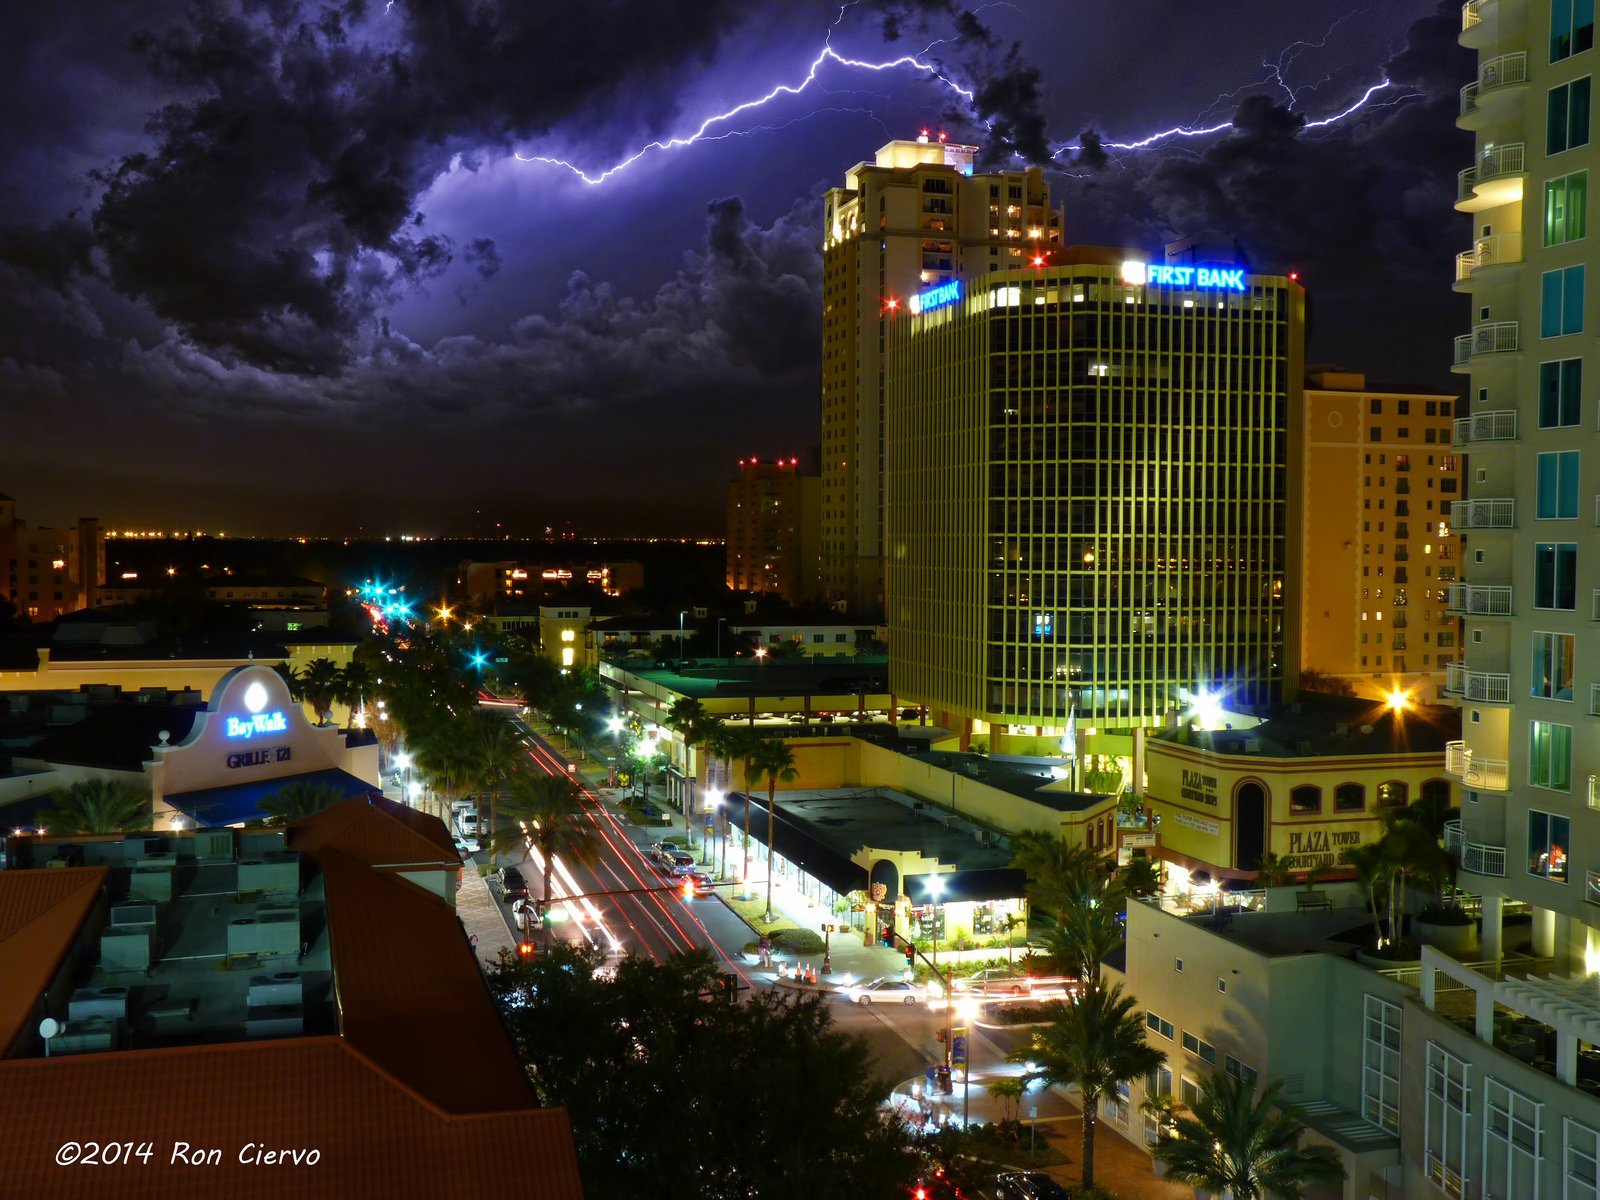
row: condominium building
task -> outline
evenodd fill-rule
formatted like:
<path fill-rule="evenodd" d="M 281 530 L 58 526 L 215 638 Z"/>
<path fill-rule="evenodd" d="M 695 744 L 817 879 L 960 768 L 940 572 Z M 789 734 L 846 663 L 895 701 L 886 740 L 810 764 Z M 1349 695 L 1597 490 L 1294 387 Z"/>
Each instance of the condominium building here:
<path fill-rule="evenodd" d="M 1298 649 L 1294 607 L 1283 602 L 1295 505 L 1287 470 L 1301 410 L 1304 292 L 1289 278 L 1250 273 L 1240 265 L 1152 266 L 1119 250 L 1075 246 L 1057 254 L 1058 266 L 1015 268 L 938 286 L 910 298 L 889 324 L 887 455 L 888 623 L 892 686 L 897 695 L 932 709 L 936 722 L 971 733 L 991 725 L 993 750 L 1061 737 L 1071 712 L 1101 732 L 1151 724 L 1213 692 L 1232 708 L 1266 706 L 1280 698 Z"/>
<path fill-rule="evenodd" d="M 819 582 L 819 525 L 820 477 L 802 472 L 798 458 L 767 460 L 739 460 L 739 477 L 727 484 L 726 583 L 731 590 L 775 593 L 793 605 L 816 599 Z"/>
<path fill-rule="evenodd" d="M 1060 215 L 1051 211 L 1049 189 L 1039 168 L 974 174 L 977 146 L 951 144 L 924 133 L 919 139 L 890 141 L 875 157 L 848 170 L 844 187 L 830 189 L 825 198 L 823 306 L 822 541 L 823 592 L 829 600 L 845 600 L 853 609 L 879 610 L 883 593 L 883 453 L 886 322 L 901 301 L 924 288 L 1028 261 L 1060 242 Z"/>
<path fill-rule="evenodd" d="M 16 516 L 16 502 L 9 496 L 0 493 L 0 598 L 11 601 L 19 617 L 41 623 L 96 604 L 95 591 L 104 580 L 105 568 L 104 533 L 97 518 L 82 518 L 71 528 L 31 527 Z"/>
<path fill-rule="evenodd" d="M 1434 391 L 1371 389 L 1362 373 L 1314 369 L 1305 392 L 1305 436 L 1295 481 L 1303 496 L 1301 537 L 1304 543 L 1298 591 L 1301 613 L 1301 659 L 1303 666 L 1351 684 L 1357 695 L 1378 699 L 1394 692 L 1409 693 L 1413 700 L 1434 700 L 1444 683 L 1446 663 L 1460 654 L 1460 615 L 1496 603 L 1498 597 L 1458 582 L 1459 546 L 1450 523 L 1451 504 L 1461 499 L 1461 458 L 1452 447 L 1455 397 Z"/>

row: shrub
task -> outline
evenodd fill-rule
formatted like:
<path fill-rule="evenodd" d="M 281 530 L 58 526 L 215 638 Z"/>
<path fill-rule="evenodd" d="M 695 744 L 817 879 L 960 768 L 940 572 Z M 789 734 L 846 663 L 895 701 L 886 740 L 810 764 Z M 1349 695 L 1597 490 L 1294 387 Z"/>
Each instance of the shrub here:
<path fill-rule="evenodd" d="M 774 952 L 794 954 L 821 954 L 824 950 L 824 940 L 821 934 L 811 930 L 797 928 L 778 931 L 770 935 Z"/>

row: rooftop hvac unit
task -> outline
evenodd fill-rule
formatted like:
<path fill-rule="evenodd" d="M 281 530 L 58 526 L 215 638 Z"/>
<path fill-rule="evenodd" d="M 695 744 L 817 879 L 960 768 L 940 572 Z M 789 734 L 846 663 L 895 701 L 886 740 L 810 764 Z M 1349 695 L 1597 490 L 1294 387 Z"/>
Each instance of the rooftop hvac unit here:
<path fill-rule="evenodd" d="M 197 832 L 194 838 L 194 847 L 196 859 L 200 861 L 231 861 L 233 857 L 233 832 L 222 828 L 221 830 L 202 830 Z"/>

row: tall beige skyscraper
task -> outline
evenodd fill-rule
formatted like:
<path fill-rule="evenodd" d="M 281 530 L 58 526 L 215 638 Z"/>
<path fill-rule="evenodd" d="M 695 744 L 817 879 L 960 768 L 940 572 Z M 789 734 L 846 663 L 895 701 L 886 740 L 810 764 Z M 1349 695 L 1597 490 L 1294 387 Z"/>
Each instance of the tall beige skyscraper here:
<path fill-rule="evenodd" d="M 827 599 L 847 602 L 851 611 L 877 611 L 883 604 L 883 449 L 886 316 L 913 294 L 950 280 L 1021 265 L 1061 243 L 1060 214 L 1050 211 L 1048 187 L 1039 169 L 974 174 L 977 147 L 951 144 L 926 133 L 916 140 L 894 140 L 847 172 L 845 186 L 827 192 L 824 230 L 822 453 L 822 588 Z"/>

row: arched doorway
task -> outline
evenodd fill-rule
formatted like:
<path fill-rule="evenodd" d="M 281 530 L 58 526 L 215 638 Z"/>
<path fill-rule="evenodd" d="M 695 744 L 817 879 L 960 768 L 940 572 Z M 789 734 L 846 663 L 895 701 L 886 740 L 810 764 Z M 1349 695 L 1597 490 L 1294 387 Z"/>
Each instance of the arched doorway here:
<path fill-rule="evenodd" d="M 1258 870 L 1266 847 L 1267 792 L 1259 781 L 1251 780 L 1239 784 L 1234 795 L 1234 869 L 1251 872 Z"/>

